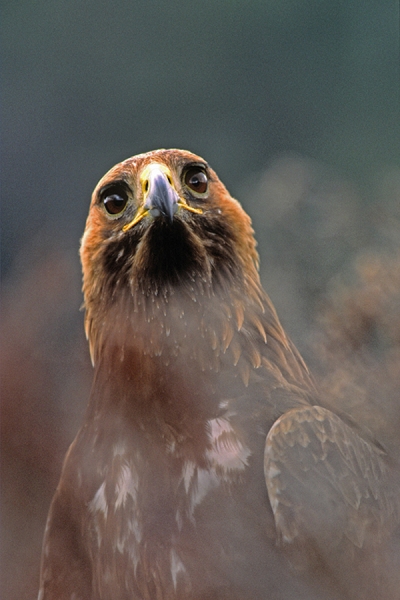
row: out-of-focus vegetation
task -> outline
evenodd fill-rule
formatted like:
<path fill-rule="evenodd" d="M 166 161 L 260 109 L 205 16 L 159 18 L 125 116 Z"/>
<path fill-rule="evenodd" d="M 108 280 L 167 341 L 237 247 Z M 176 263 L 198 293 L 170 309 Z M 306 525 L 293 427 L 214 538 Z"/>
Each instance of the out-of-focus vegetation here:
<path fill-rule="evenodd" d="M 400 189 L 398 45 L 398 4 L 392 1 L 208 0 L 204 2 L 89 1 L 85 2 L 4 2 L 2 8 L 2 157 L 1 161 L 2 371 L 2 580 L 1 597 L 22 600 L 36 595 L 41 541 L 49 503 L 58 479 L 63 455 L 76 430 L 89 393 L 91 373 L 82 327 L 78 249 L 92 188 L 107 169 L 128 156 L 159 147 L 184 147 L 204 156 L 252 216 L 259 244 L 262 278 L 289 333 L 321 376 L 321 386 L 333 402 L 363 421 L 395 454 L 398 448 L 399 404 L 396 396 L 399 361 L 399 283 Z"/>

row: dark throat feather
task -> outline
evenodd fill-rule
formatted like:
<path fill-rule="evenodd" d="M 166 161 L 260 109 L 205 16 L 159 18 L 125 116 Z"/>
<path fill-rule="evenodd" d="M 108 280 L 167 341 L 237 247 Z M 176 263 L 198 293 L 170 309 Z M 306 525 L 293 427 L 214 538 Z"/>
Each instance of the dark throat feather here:
<path fill-rule="evenodd" d="M 114 389 L 107 394 L 97 392 L 92 396 L 107 402 L 123 402 L 143 409 L 135 413 L 146 420 L 153 410 L 160 412 L 160 420 L 176 421 L 175 426 L 188 427 L 188 415 L 192 415 L 192 424 L 201 418 L 210 418 L 218 414 L 221 399 L 233 396 L 248 396 L 258 379 L 263 379 L 263 389 L 258 390 L 260 402 L 265 400 L 265 388 L 289 390 L 291 395 L 295 386 L 300 396 L 308 394 L 311 382 L 306 367 L 285 335 L 270 301 L 262 289 L 255 269 L 250 278 L 243 275 L 240 258 L 236 255 L 233 237 L 228 228 L 222 237 L 219 231 L 210 237 L 211 225 L 193 230 L 179 220 L 171 224 L 160 220 L 147 229 L 135 247 L 134 260 L 126 260 L 117 277 L 115 273 L 121 251 L 118 239 L 104 249 L 102 293 L 96 296 L 96 306 L 87 303 L 87 328 L 96 366 L 97 390 Z M 299 375 L 304 382 L 304 389 L 298 389 Z M 272 384 L 266 387 L 265 379 Z"/>

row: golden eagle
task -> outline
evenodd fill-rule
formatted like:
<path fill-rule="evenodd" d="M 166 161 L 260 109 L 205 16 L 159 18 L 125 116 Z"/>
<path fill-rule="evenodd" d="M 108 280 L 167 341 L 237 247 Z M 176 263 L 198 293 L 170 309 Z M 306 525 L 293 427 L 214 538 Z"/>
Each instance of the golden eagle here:
<path fill-rule="evenodd" d="M 392 491 L 390 466 L 383 449 L 346 420 L 324 407 L 307 367 L 283 329 L 272 304 L 261 285 L 258 273 L 258 256 L 250 219 L 203 159 L 185 150 L 157 150 L 127 159 L 110 170 L 95 188 L 81 248 L 86 331 L 94 367 L 93 388 L 82 428 L 69 449 L 48 518 L 43 547 L 40 600 L 233 600 L 392 597 L 377 557 L 395 517 L 396 505 Z"/>

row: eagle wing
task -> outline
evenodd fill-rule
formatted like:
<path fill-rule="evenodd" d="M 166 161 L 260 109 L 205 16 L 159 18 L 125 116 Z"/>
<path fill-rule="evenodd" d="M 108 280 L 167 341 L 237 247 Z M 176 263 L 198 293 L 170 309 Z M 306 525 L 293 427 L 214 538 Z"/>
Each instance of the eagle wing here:
<path fill-rule="evenodd" d="M 268 434 L 265 449 L 264 469 L 267 488 L 279 538 L 283 544 L 300 543 L 313 540 L 319 551 L 329 548 L 339 548 L 342 542 L 350 541 L 355 548 L 363 548 L 368 538 L 380 541 L 389 523 L 393 523 L 396 518 L 396 503 L 389 485 L 389 472 L 384 451 L 364 439 L 339 417 L 327 409 L 317 406 L 289 410 L 274 423 Z"/>

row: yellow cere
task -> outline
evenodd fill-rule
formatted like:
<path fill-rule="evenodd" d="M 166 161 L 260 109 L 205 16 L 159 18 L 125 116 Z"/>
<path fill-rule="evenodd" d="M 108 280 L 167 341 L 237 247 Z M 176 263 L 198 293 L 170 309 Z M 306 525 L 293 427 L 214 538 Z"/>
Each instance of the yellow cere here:
<path fill-rule="evenodd" d="M 143 194 L 143 204 L 139 208 L 133 220 L 123 226 L 122 231 L 125 232 L 132 228 L 151 212 L 149 209 L 145 207 L 146 198 L 150 188 L 149 183 L 152 172 L 157 171 L 161 171 L 166 177 L 170 185 L 175 189 L 170 171 L 167 166 L 160 163 L 149 163 L 143 170 L 140 176 L 140 181 Z M 189 206 L 184 199 L 179 196 L 178 206 L 187 210 L 195 214 L 203 214 L 203 210 Z"/>

